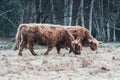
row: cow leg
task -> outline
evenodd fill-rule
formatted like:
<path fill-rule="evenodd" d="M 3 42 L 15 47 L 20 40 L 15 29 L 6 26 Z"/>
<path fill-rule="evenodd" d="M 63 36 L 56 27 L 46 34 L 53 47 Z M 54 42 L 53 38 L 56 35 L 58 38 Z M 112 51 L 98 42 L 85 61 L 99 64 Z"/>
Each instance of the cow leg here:
<path fill-rule="evenodd" d="M 57 53 L 60 54 L 60 52 L 61 48 L 57 46 L 56 45 Z"/>
<path fill-rule="evenodd" d="M 69 54 L 73 51 L 70 49 L 69 52 Z"/>
<path fill-rule="evenodd" d="M 17 55 L 22 56 L 22 52 L 24 48 L 27 43 L 25 40 L 22 40 L 20 44 L 19 50 L 19 54 Z"/>
<path fill-rule="evenodd" d="M 51 51 L 53 47 L 54 46 L 49 46 L 47 50 L 44 54 L 44 55 L 48 55 L 49 51 Z"/>
<path fill-rule="evenodd" d="M 33 43 L 31 42 L 28 44 L 29 48 L 29 49 L 33 56 L 34 55 L 38 55 L 34 52 L 33 47 Z"/>

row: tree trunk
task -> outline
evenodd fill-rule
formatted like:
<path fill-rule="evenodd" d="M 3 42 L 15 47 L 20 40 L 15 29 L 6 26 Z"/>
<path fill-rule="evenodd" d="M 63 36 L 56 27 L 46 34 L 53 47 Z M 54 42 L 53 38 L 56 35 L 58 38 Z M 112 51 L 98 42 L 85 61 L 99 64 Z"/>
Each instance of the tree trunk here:
<path fill-rule="evenodd" d="M 64 0 L 64 25 L 67 25 L 67 17 L 68 19 L 67 14 L 68 11 L 67 6 L 68 0 Z"/>
<path fill-rule="evenodd" d="M 92 0 L 91 3 L 89 16 L 89 30 L 91 34 L 92 31 L 92 16 L 94 3 L 94 0 Z"/>
<path fill-rule="evenodd" d="M 28 21 L 32 23 L 36 22 L 36 13 L 35 15 L 36 11 L 36 5 L 35 0 L 32 1 L 32 3 L 31 1 L 29 6 L 30 8 L 29 12 L 30 10 L 30 21 Z"/>
<path fill-rule="evenodd" d="M 94 25 L 95 27 L 96 25 L 95 29 L 96 27 L 97 35 L 96 33 L 96 38 L 100 40 L 101 38 L 100 34 L 101 35 L 100 29 L 96 15 L 95 11 L 93 14 L 94 16 L 94 22 L 95 20 Z"/>
<path fill-rule="evenodd" d="M 44 20 L 44 15 L 42 9 L 42 0 L 36 0 L 36 22 L 38 23 L 42 23 Z"/>
<path fill-rule="evenodd" d="M 52 18 L 51 22 L 53 23 L 56 23 L 55 19 L 55 15 L 54 6 L 53 0 L 50 0 L 51 6 L 51 20 Z"/>
<path fill-rule="evenodd" d="M 83 2 L 85 1 L 81 0 L 79 4 L 78 13 L 77 14 L 76 25 L 80 24 L 79 23 L 79 19 L 81 15 L 81 22 L 82 26 L 86 26 L 84 24 L 84 17 L 83 13 L 84 15 L 83 10 L 84 10 L 83 7 Z"/>
<path fill-rule="evenodd" d="M 80 12 L 81 18 L 81 22 L 82 26 L 86 26 L 84 24 L 84 9 L 83 4 L 84 6 L 84 0 L 81 0 L 81 5 L 80 3 L 81 7 L 81 10 L 80 8 L 81 14 Z"/>
<path fill-rule="evenodd" d="M 107 41 L 110 41 L 110 20 L 108 20 L 107 25 Z"/>
<path fill-rule="evenodd" d="M 23 17 L 24 13 L 24 9 L 22 9 L 21 18 L 19 23 L 21 23 L 19 24 L 23 23 L 24 19 L 24 15 Z"/>
<path fill-rule="evenodd" d="M 114 29 L 113 27 L 113 40 L 115 43 L 116 39 L 116 32 L 115 27 L 116 23 L 114 21 L 113 25 Z"/>
<path fill-rule="evenodd" d="M 115 43 L 116 39 L 116 30 L 115 29 L 116 25 L 116 21 L 118 12 L 114 13 L 113 14 L 113 40 Z M 115 1 L 113 0 L 113 6 L 115 3 Z M 115 9 L 114 10 L 115 12 Z"/>
<path fill-rule="evenodd" d="M 110 41 L 110 13 L 108 13 L 107 17 L 108 15 L 107 26 L 107 41 Z M 107 12 L 111 11 L 110 10 L 110 0 L 108 0 L 108 5 Z"/>
<path fill-rule="evenodd" d="M 105 35 L 106 37 L 105 32 L 104 22 L 103 19 L 104 21 L 103 9 L 103 0 L 99 0 L 99 5 L 100 13 L 99 11 L 100 17 L 100 26 L 102 27 L 103 31 L 102 36 L 105 42 Z"/>
<path fill-rule="evenodd" d="M 73 0 L 70 0 L 69 13 L 69 24 L 67 25 L 71 26 L 72 24 L 72 14 L 73 4 Z"/>
<path fill-rule="evenodd" d="M 74 24 L 78 25 L 79 24 L 79 20 L 80 12 L 78 8 L 77 18 L 76 19 L 76 23 Z M 79 6 L 79 8 L 80 8 L 80 7 Z"/>

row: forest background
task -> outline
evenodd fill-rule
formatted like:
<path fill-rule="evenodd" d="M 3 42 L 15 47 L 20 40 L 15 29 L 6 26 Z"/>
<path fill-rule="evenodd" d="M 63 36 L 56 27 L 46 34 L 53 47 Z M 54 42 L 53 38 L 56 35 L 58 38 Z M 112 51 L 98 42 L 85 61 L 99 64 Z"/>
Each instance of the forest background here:
<path fill-rule="evenodd" d="M 19 24 L 24 23 L 48 23 L 52 24 L 69 25 L 79 25 L 87 28 L 93 36 L 99 40 L 108 42 L 112 41 L 117 42 L 115 41 L 120 41 L 120 0 L 0 0 L 0 37 L 13 38 L 14 38 Z"/>

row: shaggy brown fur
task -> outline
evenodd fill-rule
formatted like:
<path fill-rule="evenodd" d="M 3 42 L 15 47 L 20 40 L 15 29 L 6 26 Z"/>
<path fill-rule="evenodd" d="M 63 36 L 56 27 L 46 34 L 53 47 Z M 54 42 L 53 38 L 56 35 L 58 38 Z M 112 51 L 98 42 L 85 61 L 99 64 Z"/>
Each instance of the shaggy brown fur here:
<path fill-rule="evenodd" d="M 16 36 L 16 46 L 20 47 L 19 48 L 19 55 L 22 55 L 23 48 L 27 45 L 27 46 L 32 54 L 35 55 L 37 54 L 33 51 L 33 48 L 35 44 L 46 46 L 48 46 L 48 48 L 46 52 L 43 54 L 47 55 L 51 49 L 55 46 L 56 46 L 58 54 L 60 53 L 60 49 L 65 47 L 62 46 L 70 47 L 71 50 L 75 53 L 76 53 L 75 50 L 75 44 L 74 42 L 75 40 L 71 33 L 66 29 L 60 26 L 60 25 L 44 24 L 34 24 L 36 23 L 32 24 L 32 23 L 30 24 L 21 24 L 18 29 Z M 19 44 L 20 42 L 20 46 Z"/>
<path fill-rule="evenodd" d="M 81 45 L 85 46 L 89 46 L 93 51 L 96 50 L 97 50 L 99 44 L 97 40 L 89 33 L 88 29 L 84 28 L 86 27 L 76 26 L 64 26 L 68 28 L 67 29 L 71 32 L 69 33 L 73 33 L 71 34 L 73 35 L 75 39 L 80 39 L 80 41 Z"/>

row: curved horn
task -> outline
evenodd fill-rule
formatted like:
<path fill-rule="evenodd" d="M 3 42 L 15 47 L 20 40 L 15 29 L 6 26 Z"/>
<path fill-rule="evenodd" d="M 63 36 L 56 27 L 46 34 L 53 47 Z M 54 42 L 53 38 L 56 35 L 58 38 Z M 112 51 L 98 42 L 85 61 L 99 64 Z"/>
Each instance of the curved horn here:
<path fill-rule="evenodd" d="M 76 39 L 74 43 L 77 44 L 80 42 L 80 38 L 78 39 Z"/>
<path fill-rule="evenodd" d="M 88 39 L 88 42 L 91 43 L 93 42 L 93 39 Z"/>
<path fill-rule="evenodd" d="M 88 42 L 91 43 L 99 44 L 99 41 L 95 39 L 89 39 Z"/>

